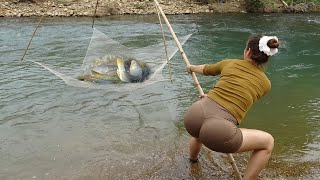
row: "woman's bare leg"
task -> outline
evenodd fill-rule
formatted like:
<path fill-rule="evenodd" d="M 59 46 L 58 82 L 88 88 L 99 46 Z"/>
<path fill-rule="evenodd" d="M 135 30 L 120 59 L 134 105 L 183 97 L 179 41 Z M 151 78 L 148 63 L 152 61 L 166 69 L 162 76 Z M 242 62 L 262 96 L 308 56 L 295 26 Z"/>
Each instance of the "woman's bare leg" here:
<path fill-rule="evenodd" d="M 189 156 L 190 160 L 196 161 L 198 157 L 198 155 L 201 149 L 202 145 L 202 144 L 199 139 L 192 137 L 190 141 L 189 152 L 190 153 Z"/>
<path fill-rule="evenodd" d="M 271 156 L 274 144 L 274 140 L 272 136 L 268 133 L 263 131 L 252 129 L 246 129 L 240 128 L 241 131 L 243 136 L 243 142 L 241 146 L 237 152 L 253 151 L 248 163 L 247 166 L 244 176 L 243 180 L 255 180 L 263 169 L 265 168 Z"/>

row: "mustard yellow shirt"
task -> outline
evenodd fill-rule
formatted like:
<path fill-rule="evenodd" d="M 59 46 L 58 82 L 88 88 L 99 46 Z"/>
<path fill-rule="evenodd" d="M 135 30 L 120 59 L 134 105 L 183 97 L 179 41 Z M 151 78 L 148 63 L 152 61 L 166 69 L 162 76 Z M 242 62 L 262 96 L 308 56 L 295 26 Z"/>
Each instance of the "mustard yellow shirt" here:
<path fill-rule="evenodd" d="M 269 92 L 271 88 L 271 83 L 267 76 L 265 75 L 264 71 L 260 69 L 249 61 L 245 60 L 231 59 L 226 59 L 228 60 L 223 60 L 215 64 L 206 64 L 203 70 L 203 75 L 220 75 L 220 79 L 216 84 L 213 89 L 211 89 L 207 95 L 210 98 L 228 110 L 234 115 L 240 125 L 242 120 L 252 105 L 254 103 Z"/>

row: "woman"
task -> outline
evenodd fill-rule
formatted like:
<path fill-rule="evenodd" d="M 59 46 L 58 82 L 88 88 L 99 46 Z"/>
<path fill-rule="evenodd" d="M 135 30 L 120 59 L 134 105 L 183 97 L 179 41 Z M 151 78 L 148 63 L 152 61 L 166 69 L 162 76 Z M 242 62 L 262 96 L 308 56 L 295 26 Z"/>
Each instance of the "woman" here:
<path fill-rule="evenodd" d="M 190 143 L 190 160 L 196 163 L 202 144 L 215 152 L 230 153 L 253 151 L 244 174 L 243 180 L 256 179 L 261 171 L 264 169 L 270 159 L 274 144 L 274 138 L 268 133 L 263 131 L 252 129 L 237 128 L 247 112 L 254 103 L 269 92 L 272 85 L 262 69 L 268 61 L 269 57 L 277 53 L 279 44 L 277 37 L 261 36 L 251 36 L 248 41 L 244 53 L 244 60 L 230 59 L 221 61 L 215 64 L 199 65 L 193 65 L 187 66 L 187 73 L 193 72 L 205 75 L 220 75 L 220 79 L 209 93 L 193 104 L 188 110 L 185 115 L 185 126 L 187 131 L 192 137 Z"/>

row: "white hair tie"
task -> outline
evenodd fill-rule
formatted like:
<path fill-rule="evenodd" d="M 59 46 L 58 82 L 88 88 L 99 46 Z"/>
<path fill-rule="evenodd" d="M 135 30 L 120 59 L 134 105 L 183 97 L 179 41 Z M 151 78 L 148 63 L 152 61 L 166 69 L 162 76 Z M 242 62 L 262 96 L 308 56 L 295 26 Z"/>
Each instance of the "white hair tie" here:
<path fill-rule="evenodd" d="M 259 49 L 260 51 L 265 53 L 266 55 L 271 56 L 277 53 L 278 52 L 278 48 L 271 48 L 267 46 L 269 45 L 267 45 L 269 40 L 274 39 L 276 39 L 278 42 L 278 38 L 275 36 L 264 36 L 260 39 L 259 44 Z"/>

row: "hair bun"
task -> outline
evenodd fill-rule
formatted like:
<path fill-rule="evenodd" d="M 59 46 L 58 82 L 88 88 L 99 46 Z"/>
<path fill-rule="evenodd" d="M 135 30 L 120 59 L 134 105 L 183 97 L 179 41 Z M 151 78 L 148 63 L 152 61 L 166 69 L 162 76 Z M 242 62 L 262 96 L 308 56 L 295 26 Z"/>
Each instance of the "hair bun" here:
<path fill-rule="evenodd" d="M 270 48 L 278 48 L 279 46 L 279 42 L 275 39 L 271 39 L 267 42 L 267 46 Z"/>

